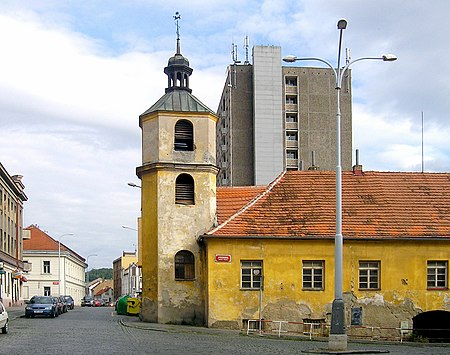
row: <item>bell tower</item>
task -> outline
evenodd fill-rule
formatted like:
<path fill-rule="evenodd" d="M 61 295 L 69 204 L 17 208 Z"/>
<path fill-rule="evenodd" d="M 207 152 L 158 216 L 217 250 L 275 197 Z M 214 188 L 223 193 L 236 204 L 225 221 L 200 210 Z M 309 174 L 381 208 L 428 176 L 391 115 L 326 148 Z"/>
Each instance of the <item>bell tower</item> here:
<path fill-rule="evenodd" d="M 192 73 L 188 59 L 181 54 L 178 21 L 180 17 L 177 12 L 175 18 L 177 26 L 177 42 L 175 55 L 169 59 L 164 71 L 168 78 L 168 85 L 163 96 L 139 117 L 139 122 L 142 132 L 142 165 L 136 169 L 138 176 L 141 180 L 142 234 L 142 300 L 141 319 L 148 322 L 171 323 L 201 325 L 205 323 L 204 274 L 204 258 L 197 242 L 197 236 L 211 228 L 214 222 L 216 206 L 216 175 L 218 171 L 215 159 L 215 144 L 217 115 L 194 96 L 189 86 L 189 78 Z"/>

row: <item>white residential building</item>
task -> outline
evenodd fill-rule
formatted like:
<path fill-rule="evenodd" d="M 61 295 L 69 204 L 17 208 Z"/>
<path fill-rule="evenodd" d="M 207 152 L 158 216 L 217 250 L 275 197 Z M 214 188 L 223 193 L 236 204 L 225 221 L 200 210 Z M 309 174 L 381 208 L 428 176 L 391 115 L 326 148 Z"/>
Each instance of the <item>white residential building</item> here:
<path fill-rule="evenodd" d="M 75 302 L 75 305 L 80 305 L 82 297 L 85 295 L 85 273 L 87 265 L 85 259 L 72 250 L 61 243 L 59 249 L 59 242 L 35 226 L 33 225 L 24 229 L 30 231 L 30 239 L 24 240 L 23 247 L 23 259 L 32 265 L 27 277 L 28 281 L 23 288 L 23 298 L 28 299 L 35 295 L 71 295 Z"/>

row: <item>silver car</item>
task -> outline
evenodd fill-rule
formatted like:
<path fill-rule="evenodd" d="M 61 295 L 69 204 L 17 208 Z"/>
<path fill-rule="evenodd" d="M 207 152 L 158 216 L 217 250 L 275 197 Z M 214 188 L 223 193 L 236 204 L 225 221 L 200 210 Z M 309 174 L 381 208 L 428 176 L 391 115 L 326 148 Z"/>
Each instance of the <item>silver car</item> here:
<path fill-rule="evenodd" d="M 0 328 L 3 334 L 7 334 L 8 332 L 8 323 L 9 321 L 8 314 L 5 308 L 1 302 L 0 303 Z"/>

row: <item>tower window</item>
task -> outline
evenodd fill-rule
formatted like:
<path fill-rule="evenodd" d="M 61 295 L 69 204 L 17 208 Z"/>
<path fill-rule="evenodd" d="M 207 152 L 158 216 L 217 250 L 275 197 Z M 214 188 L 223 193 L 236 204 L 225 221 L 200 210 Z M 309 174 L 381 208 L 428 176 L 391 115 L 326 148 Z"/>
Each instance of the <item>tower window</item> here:
<path fill-rule="evenodd" d="M 186 120 L 181 120 L 176 123 L 175 128 L 175 132 L 174 149 L 177 151 L 193 151 L 194 144 L 193 143 L 193 126 L 191 122 Z"/>
<path fill-rule="evenodd" d="M 193 177 L 187 174 L 181 174 L 176 178 L 175 195 L 175 203 L 183 205 L 195 205 L 194 192 L 194 182 Z"/>
<path fill-rule="evenodd" d="M 193 253 L 189 251 L 184 250 L 176 253 L 175 258 L 175 280 L 195 280 L 195 261 Z"/>

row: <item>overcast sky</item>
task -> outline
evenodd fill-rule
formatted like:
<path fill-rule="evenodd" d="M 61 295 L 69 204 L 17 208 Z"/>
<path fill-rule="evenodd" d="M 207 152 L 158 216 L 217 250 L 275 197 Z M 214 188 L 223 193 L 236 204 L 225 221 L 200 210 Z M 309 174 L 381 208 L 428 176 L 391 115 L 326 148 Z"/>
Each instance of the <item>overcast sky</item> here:
<path fill-rule="evenodd" d="M 352 58 L 393 53 L 400 59 L 391 63 L 368 61 L 356 63 L 353 68 L 353 149 L 360 148 L 360 158 L 365 170 L 421 171 L 421 118 L 424 113 L 424 169 L 430 172 L 450 172 L 450 152 L 448 115 L 450 111 L 450 42 L 447 37 L 450 32 L 450 0 L 394 0 L 200 0 L 180 1 L 164 0 L 84 1 L 42 0 L 38 1 L 2 0 L 0 4 L 0 161 L 11 175 L 22 174 L 28 200 L 25 204 L 25 226 L 35 224 L 57 239 L 62 234 L 75 233 L 62 238 L 62 242 L 83 256 L 98 254 L 89 258 L 89 268 L 110 267 L 123 250 L 133 251 L 137 242 L 137 232 L 120 226 L 137 227 L 136 219 L 140 212 L 140 190 L 127 186 L 128 181 L 140 184 L 134 169 L 141 164 L 141 136 L 137 118 L 163 95 L 167 82 L 163 69 L 175 51 L 175 27 L 173 16 L 177 10 L 181 13 L 180 29 L 182 54 L 189 59 L 194 70 L 190 83 L 194 95 L 213 110 L 217 109 L 225 78 L 226 66 L 231 63 L 231 43 L 238 44 L 238 59 L 244 60 L 244 38 L 249 35 L 250 45 L 280 45 L 283 55 L 322 57 L 336 64 L 338 34 L 336 23 L 341 17 L 349 20 L 344 35 L 344 45 L 350 49 Z"/>

